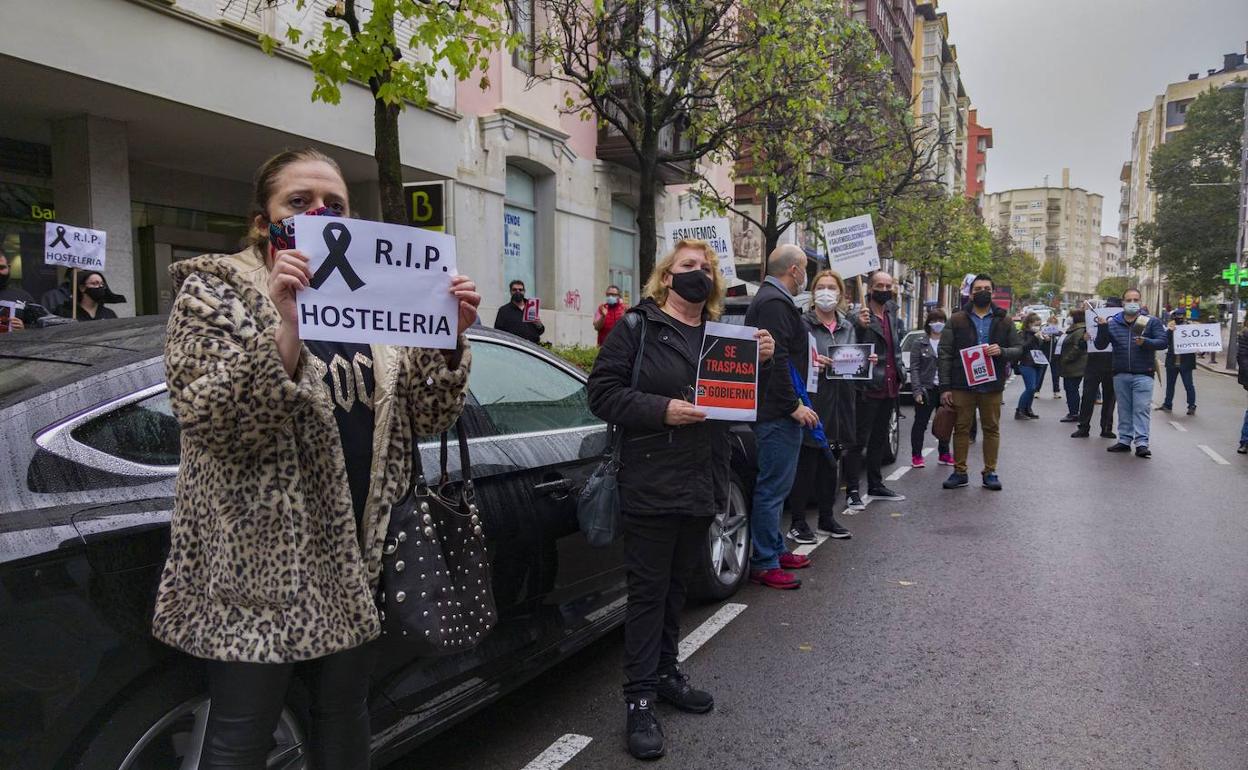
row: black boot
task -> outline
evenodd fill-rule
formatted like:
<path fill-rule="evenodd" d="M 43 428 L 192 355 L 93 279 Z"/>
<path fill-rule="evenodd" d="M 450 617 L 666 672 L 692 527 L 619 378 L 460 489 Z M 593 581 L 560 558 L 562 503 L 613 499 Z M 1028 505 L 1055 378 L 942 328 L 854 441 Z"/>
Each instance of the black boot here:
<path fill-rule="evenodd" d="M 664 735 L 653 709 L 653 702 L 648 698 L 631 698 L 627 698 L 627 721 L 626 728 L 627 746 L 630 753 L 636 759 L 656 759 L 664 755 Z"/>
<path fill-rule="evenodd" d="M 689 685 L 688 677 L 678 669 L 668 674 L 660 675 L 657 690 L 659 700 L 669 703 L 679 710 L 691 713 L 706 713 L 712 710 L 714 705 L 713 698 L 709 693 L 696 689 Z"/>
<path fill-rule="evenodd" d="M 1016 408 L 1014 419 L 1017 420 L 1024 420 L 1029 419 L 1026 413 L 1022 410 Z"/>

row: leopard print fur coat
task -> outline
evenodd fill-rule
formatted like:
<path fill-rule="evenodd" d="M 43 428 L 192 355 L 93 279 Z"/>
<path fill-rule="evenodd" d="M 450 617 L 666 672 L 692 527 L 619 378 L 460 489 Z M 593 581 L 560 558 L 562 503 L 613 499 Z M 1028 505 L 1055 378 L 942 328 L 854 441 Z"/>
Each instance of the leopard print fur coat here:
<path fill-rule="evenodd" d="M 466 341 L 457 369 L 449 368 L 441 351 L 373 345 L 375 430 L 370 486 L 361 527 L 356 525 L 346 474 L 343 449 L 324 380 L 325 366 L 304 348 L 294 377 L 285 373 L 276 347 L 277 310 L 267 295 L 267 270 L 258 250 L 230 255 L 209 255 L 173 264 L 171 271 L 177 294 L 167 327 L 165 366 L 173 410 L 181 426 L 181 459 L 171 525 L 171 549 L 162 573 L 152 625 L 155 637 L 192 655 L 213 660 L 279 663 L 316 658 L 364 643 L 380 634 L 374 596 L 391 505 L 403 495 L 409 474 L 413 435 L 436 435 L 453 423 L 462 409 L 471 358 Z"/>

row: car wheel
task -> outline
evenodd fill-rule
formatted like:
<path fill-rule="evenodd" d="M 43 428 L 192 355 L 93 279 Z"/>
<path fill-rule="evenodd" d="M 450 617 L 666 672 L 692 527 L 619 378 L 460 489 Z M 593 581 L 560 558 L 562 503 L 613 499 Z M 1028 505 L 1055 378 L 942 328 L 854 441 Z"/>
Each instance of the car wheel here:
<path fill-rule="evenodd" d="M 888 433 L 888 441 L 885 454 L 883 458 L 883 464 L 888 465 L 895 463 L 900 449 L 900 438 L 899 409 L 893 408 L 890 415 Z"/>
<path fill-rule="evenodd" d="M 708 530 L 706 542 L 692 586 L 692 592 L 697 598 L 712 601 L 721 601 L 735 594 L 748 575 L 751 542 L 749 520 L 749 501 L 746 496 L 744 486 L 734 474 L 730 479 L 726 509 L 715 516 Z"/>
<path fill-rule="evenodd" d="M 97 726 L 87 741 L 76 766 L 78 770 L 104 768 L 120 770 L 167 770 L 171 768 L 194 770 L 199 765 L 210 703 L 203 681 L 183 671 L 175 671 L 134 692 Z M 283 710 L 274 733 L 274 746 L 265 766 L 277 770 L 301 770 L 306 767 L 304 752 L 304 734 L 300 721 L 291 709 Z"/>

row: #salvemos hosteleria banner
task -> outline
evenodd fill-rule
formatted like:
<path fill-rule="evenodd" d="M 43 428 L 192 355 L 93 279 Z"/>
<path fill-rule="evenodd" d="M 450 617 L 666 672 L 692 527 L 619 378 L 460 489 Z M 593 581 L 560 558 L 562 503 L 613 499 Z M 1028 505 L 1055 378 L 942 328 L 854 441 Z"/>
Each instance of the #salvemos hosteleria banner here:
<path fill-rule="evenodd" d="M 758 343 L 754 336 L 758 329 L 708 321 L 706 325 L 695 388 L 694 404 L 711 419 L 738 421 L 754 421 L 756 417 L 758 386 Z"/>
<path fill-rule="evenodd" d="M 456 270 L 455 242 L 453 236 L 418 228 L 345 218 L 301 215 L 294 217 L 295 246 L 308 257 L 313 275 L 309 287 L 298 292 L 299 335 L 301 339 L 451 349 L 457 345 L 458 304 L 449 289 Z"/>

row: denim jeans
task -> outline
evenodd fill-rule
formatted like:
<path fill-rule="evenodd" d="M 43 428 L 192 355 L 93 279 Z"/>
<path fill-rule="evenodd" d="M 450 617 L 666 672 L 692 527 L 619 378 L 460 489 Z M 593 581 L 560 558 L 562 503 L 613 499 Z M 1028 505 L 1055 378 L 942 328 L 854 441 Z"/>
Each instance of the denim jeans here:
<path fill-rule="evenodd" d="M 1241 444 L 1248 443 L 1248 410 L 1245 410 L 1243 423 L 1241 428 L 1240 441 Z"/>
<path fill-rule="evenodd" d="M 1037 367 L 1025 366 L 1019 367 L 1024 384 L 1024 390 L 1018 401 L 1017 409 L 1025 413 L 1031 411 L 1034 397 L 1042 382 L 1043 371 Z"/>
<path fill-rule="evenodd" d="M 1147 446 L 1149 442 L 1149 431 L 1152 406 L 1153 380 L 1152 375 L 1142 374 L 1117 373 L 1113 379 L 1118 411 L 1118 442 L 1130 446 L 1134 443 L 1138 446 Z"/>
<path fill-rule="evenodd" d="M 758 468 L 750 522 L 753 544 L 752 569 L 763 570 L 778 568 L 779 555 L 786 551 L 780 528 L 780 522 L 785 503 L 794 482 L 802 439 L 802 426 L 788 417 L 780 419 L 756 423 L 754 429 L 756 439 Z"/>
<path fill-rule="evenodd" d="M 1082 377 L 1063 377 L 1063 386 L 1065 391 L 1067 404 L 1067 411 L 1069 416 L 1076 416 L 1079 414 L 1081 405 L 1081 391 Z"/>
<path fill-rule="evenodd" d="M 1187 397 L 1187 406 L 1194 409 L 1196 405 L 1196 396 L 1192 369 L 1168 368 L 1166 370 L 1166 386 L 1163 407 L 1172 408 L 1176 387 L 1176 381 L 1181 377 Z"/>

